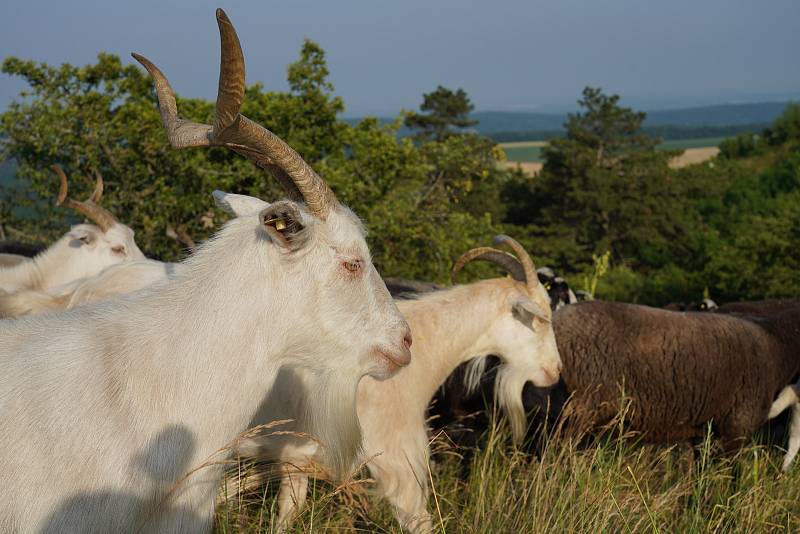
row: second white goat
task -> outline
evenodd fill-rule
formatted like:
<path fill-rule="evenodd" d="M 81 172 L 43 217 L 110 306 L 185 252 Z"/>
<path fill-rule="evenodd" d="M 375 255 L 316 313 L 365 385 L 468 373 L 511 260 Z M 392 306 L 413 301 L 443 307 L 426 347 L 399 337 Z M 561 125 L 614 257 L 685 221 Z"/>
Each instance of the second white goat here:
<path fill-rule="evenodd" d="M 497 263 L 511 272 L 514 278 L 491 279 L 423 295 L 417 299 L 396 301 L 413 332 L 412 364 L 389 380 L 379 381 L 366 377 L 359 384 L 357 402 L 358 417 L 363 430 L 364 450 L 362 457 L 378 486 L 378 492 L 393 504 L 398 522 L 411 532 L 428 532 L 433 525 L 427 509 L 429 441 L 425 421 L 427 407 L 436 390 L 459 364 L 474 358 L 497 355 L 502 363 L 497 375 L 496 396 L 510 419 L 514 437 L 519 441 L 526 431 L 526 416 L 521 400 L 523 387 L 528 380 L 541 387 L 554 385 L 559 379 L 561 364 L 552 327 L 548 295 L 539 281 L 530 257 L 517 242 L 505 235 L 495 239 L 512 247 L 518 256 L 486 247 L 471 250 L 462 256 L 453 268 L 453 276 L 468 262 L 479 259 Z M 310 468 L 321 460 L 316 442 L 292 436 L 253 438 L 239 446 L 240 456 L 280 461 L 281 483 L 279 498 L 279 523 L 284 527 L 305 501 Z M 308 376 L 297 370 L 283 370 L 270 400 L 264 403 L 253 424 L 296 417 L 307 409 L 302 402 L 308 396 L 297 393 L 308 389 Z"/>

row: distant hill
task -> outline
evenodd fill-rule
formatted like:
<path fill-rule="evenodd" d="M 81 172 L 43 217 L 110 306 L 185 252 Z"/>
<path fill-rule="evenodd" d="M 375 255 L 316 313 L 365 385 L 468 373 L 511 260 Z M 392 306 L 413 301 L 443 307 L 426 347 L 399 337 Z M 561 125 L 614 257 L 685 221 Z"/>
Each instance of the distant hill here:
<path fill-rule="evenodd" d="M 480 121 L 475 129 L 482 134 L 488 134 L 496 132 L 535 131 L 560 131 L 566 119 L 566 114 L 550 114 L 526 112 L 514 112 L 484 111 L 471 114 L 471 119 Z"/>
<path fill-rule="evenodd" d="M 731 104 L 667 110 L 658 110 L 647 112 L 647 118 L 644 125 L 649 126 L 671 125 L 676 126 L 728 126 L 761 123 L 770 123 L 784 111 L 788 102 L 765 102 L 766 103 Z"/>
<path fill-rule="evenodd" d="M 665 139 L 681 139 L 695 137 L 734 135 L 743 131 L 760 131 L 782 113 L 788 102 L 765 102 L 761 103 L 727 104 L 676 109 L 647 111 L 647 117 L 644 124 L 645 130 Z M 558 114 L 525 112 L 481 111 L 472 114 L 471 118 L 479 121 L 475 128 L 477 132 L 494 138 L 499 141 L 509 141 L 517 139 L 545 139 L 559 135 L 563 130 L 563 125 L 567 117 L 566 113 Z M 361 118 L 344 119 L 351 124 L 357 123 Z M 393 119 L 387 118 L 380 118 L 381 123 L 389 123 Z M 409 134 L 405 130 L 400 132 L 400 136 Z"/>
<path fill-rule="evenodd" d="M 647 117 L 644 123 L 645 127 L 670 125 L 686 127 L 713 126 L 728 126 L 769 123 L 782 113 L 788 102 L 768 102 L 763 103 L 731 104 L 675 109 L 646 111 Z M 567 114 L 550 114 L 519 112 L 497 112 L 487 111 L 473 113 L 472 118 L 480 121 L 476 129 L 481 133 L 524 131 L 548 131 L 561 130 Z"/>

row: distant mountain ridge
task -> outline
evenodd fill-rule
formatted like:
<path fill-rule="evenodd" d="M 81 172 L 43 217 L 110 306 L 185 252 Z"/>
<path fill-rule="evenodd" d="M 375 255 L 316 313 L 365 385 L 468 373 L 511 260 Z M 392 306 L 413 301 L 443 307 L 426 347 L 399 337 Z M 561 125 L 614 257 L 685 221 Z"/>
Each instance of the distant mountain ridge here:
<path fill-rule="evenodd" d="M 744 103 L 646 111 L 647 116 L 643 127 L 650 128 L 668 126 L 680 127 L 682 129 L 698 127 L 724 127 L 756 125 L 760 126 L 771 122 L 782 113 L 789 101 L 777 102 Z M 480 122 L 473 128 L 479 133 L 491 136 L 498 133 L 533 132 L 547 132 L 555 134 L 563 130 L 563 125 L 567 117 L 567 113 L 548 113 L 497 111 L 481 111 L 471 114 L 471 118 Z M 346 121 L 352 124 L 359 122 L 362 118 L 347 118 Z M 381 123 L 390 123 L 392 118 L 380 117 Z M 401 131 L 401 136 L 408 133 Z"/>

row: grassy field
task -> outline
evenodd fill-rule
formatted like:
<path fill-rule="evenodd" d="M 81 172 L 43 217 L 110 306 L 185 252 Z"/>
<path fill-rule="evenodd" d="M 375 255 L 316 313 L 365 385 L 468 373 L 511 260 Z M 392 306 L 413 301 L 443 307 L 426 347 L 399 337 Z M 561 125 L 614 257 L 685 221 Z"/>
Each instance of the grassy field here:
<path fill-rule="evenodd" d="M 707 439 L 694 456 L 688 446 L 661 447 L 638 445 L 629 440 L 607 438 L 585 448 L 564 441 L 550 441 L 540 459 L 515 451 L 508 443 L 508 432 L 495 428 L 486 435 L 484 449 L 472 458 L 467 476 L 459 476 L 458 453 L 440 437 L 435 442 L 430 474 L 435 490 L 428 503 L 439 533 L 580 532 L 667 532 L 790 532 L 800 530 L 800 469 L 783 476 L 779 470 L 781 455 L 779 449 L 751 444 L 730 458 L 713 451 L 713 442 Z M 372 532 L 401 533 L 388 504 L 369 494 L 364 480 L 336 488 L 320 482 L 311 485 L 309 501 L 289 532 Z M 270 487 L 232 499 L 218 508 L 216 532 L 274 532 L 270 526 L 276 512 L 273 495 L 277 482 Z"/>
<path fill-rule="evenodd" d="M 686 139 L 665 141 L 659 145 L 659 149 L 672 150 L 696 148 L 717 147 L 726 137 L 712 137 L 710 138 Z"/>
<path fill-rule="evenodd" d="M 509 161 L 522 162 L 542 162 L 542 148 L 548 143 L 545 141 L 528 141 L 524 142 L 502 143 L 500 145 L 505 152 Z M 659 149 L 670 150 L 678 150 L 711 147 L 716 147 L 725 137 L 710 137 L 708 138 L 686 139 L 666 141 L 659 145 Z"/>
<path fill-rule="evenodd" d="M 501 143 L 500 146 L 504 150 L 509 161 L 524 162 L 538 162 L 542 161 L 541 156 L 542 148 L 548 143 L 545 141 L 532 141 L 528 142 Z"/>

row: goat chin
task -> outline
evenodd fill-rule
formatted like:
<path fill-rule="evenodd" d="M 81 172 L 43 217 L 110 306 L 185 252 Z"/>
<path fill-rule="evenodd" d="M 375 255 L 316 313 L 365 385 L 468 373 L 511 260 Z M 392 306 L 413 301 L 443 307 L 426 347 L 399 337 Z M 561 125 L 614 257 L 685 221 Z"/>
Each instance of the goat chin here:
<path fill-rule="evenodd" d="M 359 377 L 355 377 L 343 373 L 341 376 L 325 375 L 327 376 L 313 375 L 307 400 L 298 421 L 298 426 L 317 440 L 321 446 L 321 451 L 326 465 L 337 480 L 346 477 L 352 468 L 355 460 L 360 456 L 362 449 L 362 434 L 356 410 L 356 399 Z"/>

